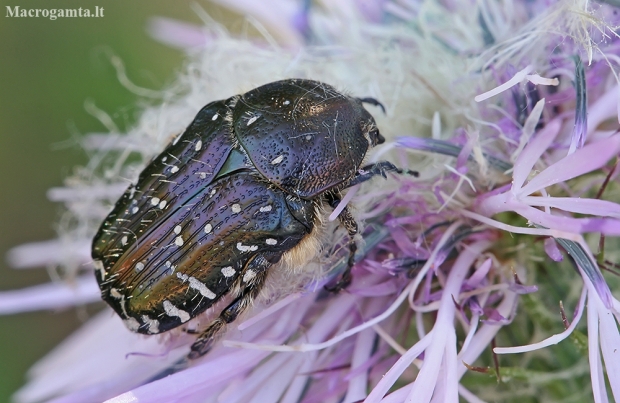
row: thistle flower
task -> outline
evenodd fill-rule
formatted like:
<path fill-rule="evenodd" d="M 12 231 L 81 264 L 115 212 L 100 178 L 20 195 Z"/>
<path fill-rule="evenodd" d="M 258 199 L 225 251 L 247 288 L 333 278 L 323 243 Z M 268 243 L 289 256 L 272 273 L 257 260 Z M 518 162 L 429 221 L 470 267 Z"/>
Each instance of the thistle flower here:
<path fill-rule="evenodd" d="M 99 297 L 89 260 L 89 241 L 110 207 L 149 159 L 188 124 L 202 105 L 287 76 L 321 80 L 360 96 L 373 96 L 385 103 L 387 114 L 372 110 L 387 143 L 371 155 L 420 172 L 420 178 L 394 176 L 351 189 L 341 204 L 351 203 L 358 219 L 365 224 L 350 287 L 338 294 L 326 293 L 322 287 L 346 265 L 346 238 L 341 230 L 326 237 L 318 257 L 299 270 L 302 283 L 280 272 L 247 316 L 231 325 L 223 340 L 210 353 L 187 368 L 174 367 L 195 337 L 179 331 L 148 337 L 131 334 L 108 308 L 93 319 L 31 369 L 29 383 L 15 395 L 19 402 L 53 401 L 228 402 L 384 402 L 493 401 L 562 400 L 569 397 L 600 402 L 620 399 L 619 303 L 601 269 L 616 268 L 620 217 L 617 160 L 620 150 L 618 127 L 620 89 L 615 67 L 620 61 L 620 41 L 615 32 L 619 13 L 612 6 L 584 1 L 544 2 L 453 2 L 381 1 L 362 3 L 346 0 L 323 2 L 319 5 L 282 0 L 267 13 L 242 0 L 225 3 L 243 13 L 264 37 L 250 40 L 231 36 L 205 14 L 205 29 L 165 19 L 155 20 L 150 28 L 156 38 L 189 49 L 189 62 L 175 87 L 161 94 L 162 104 L 145 109 L 136 127 L 128 132 L 85 136 L 83 144 L 96 157 L 49 198 L 67 205 L 66 228 L 56 241 L 19 247 L 11 255 L 15 265 L 60 265 L 66 279 L 31 289 L 0 293 L 0 311 L 6 313 L 95 302 Z M 574 307 L 573 318 L 548 313 L 546 303 Z M 563 341 L 564 355 L 540 352 L 571 337 L 576 347 Z M 587 318 L 587 353 L 581 320 L 584 312 Z M 117 60 L 123 83 L 129 81 Z"/>

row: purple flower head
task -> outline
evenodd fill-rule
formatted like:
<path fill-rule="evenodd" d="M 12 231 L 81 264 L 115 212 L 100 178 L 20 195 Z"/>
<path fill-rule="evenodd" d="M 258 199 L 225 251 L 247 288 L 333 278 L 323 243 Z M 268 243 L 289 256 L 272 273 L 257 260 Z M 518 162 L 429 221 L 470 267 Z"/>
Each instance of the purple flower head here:
<path fill-rule="evenodd" d="M 387 141 L 367 157 L 368 162 L 387 160 L 420 176 L 391 174 L 350 189 L 329 219 L 336 219 L 342 207 L 350 206 L 361 225 L 351 286 L 337 294 L 323 289 L 345 269 L 348 256 L 346 231 L 327 219 L 320 245 L 312 246 L 315 257 L 291 271 L 269 273 L 269 283 L 248 314 L 230 324 L 221 339 L 205 357 L 189 362 L 183 360 L 196 337 L 187 330 L 209 323 L 223 308 L 218 305 L 181 327 L 154 337 L 131 333 L 108 307 L 30 369 L 29 382 L 14 396 L 17 402 L 55 401 L 166 402 L 420 402 L 495 401 L 498 393 L 517 401 L 544 398 L 556 402 L 580 393 L 598 403 L 620 398 L 619 332 L 620 304 L 601 269 L 612 269 L 620 258 L 615 248 L 620 232 L 617 159 L 620 154 L 618 64 L 620 43 L 614 29 L 619 15 L 612 6 L 584 1 L 553 2 L 369 1 L 346 0 L 315 2 L 280 0 L 269 9 L 248 1 L 221 2 L 246 17 L 263 35 L 251 40 L 233 37 L 213 22 L 201 28 L 165 19 L 154 20 L 149 29 L 157 40 L 190 50 L 188 67 L 174 87 L 159 95 L 163 103 L 145 109 L 137 125 L 124 135 L 110 125 L 110 135 L 87 135 L 82 143 L 95 157 L 61 188 L 50 191 L 49 198 L 65 204 L 70 223 L 57 240 L 20 246 L 9 257 L 16 267 L 62 265 L 66 278 L 33 288 L 0 293 L 0 313 L 81 305 L 100 300 L 90 257 L 90 241 L 109 209 L 152 157 L 189 123 L 204 104 L 289 76 L 321 80 L 358 97 L 372 96 L 385 104 L 385 114 L 377 107 L 367 106 Z M 537 355 L 535 351 L 557 345 L 567 350 L 563 360 L 548 359 L 558 350 Z M 571 346 L 567 338 L 583 338 L 587 331 L 587 352 Z M 564 320 L 552 306 L 573 307 L 574 315 Z M 560 384 L 570 372 L 575 390 Z M 118 60 L 119 78 L 128 80 Z M 103 121 L 112 122 L 104 112 L 97 111 Z M 142 95 L 152 98 L 156 93 L 146 89 Z M 516 352 L 533 354 L 526 361 Z M 491 386 L 487 374 L 496 374 Z"/>

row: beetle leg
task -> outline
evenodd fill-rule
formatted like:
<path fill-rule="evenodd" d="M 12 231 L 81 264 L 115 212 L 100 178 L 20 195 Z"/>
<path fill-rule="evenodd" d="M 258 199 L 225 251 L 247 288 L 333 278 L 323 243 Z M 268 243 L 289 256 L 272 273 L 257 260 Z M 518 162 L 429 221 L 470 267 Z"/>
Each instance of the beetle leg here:
<path fill-rule="evenodd" d="M 216 319 L 204 330 L 193 344 L 187 358 L 191 360 L 196 359 L 208 353 L 213 346 L 217 337 L 225 327 L 228 324 L 234 321 L 252 302 L 258 295 L 264 285 L 267 274 L 267 270 L 271 265 L 262 255 L 258 255 L 248 264 L 242 274 L 245 285 L 240 294 L 221 312 L 220 316 Z"/>
<path fill-rule="evenodd" d="M 374 177 L 375 176 L 380 175 L 387 179 L 386 172 L 394 172 L 400 174 L 404 174 L 411 175 L 416 177 L 419 175 L 418 172 L 405 169 L 398 168 L 390 162 L 386 161 L 382 161 L 377 163 L 371 164 L 361 168 L 358 172 L 353 178 L 347 185 L 347 187 L 350 187 L 366 181 Z"/>
<path fill-rule="evenodd" d="M 357 222 L 347 207 L 345 207 L 341 212 L 338 217 L 341 224 L 347 231 L 349 236 L 349 255 L 347 263 L 347 267 L 336 284 L 332 286 L 324 286 L 327 291 L 336 293 L 345 288 L 350 284 L 352 279 L 351 270 L 355 263 L 355 254 L 357 250 L 357 245 L 354 238 L 358 231 L 358 226 Z M 335 194 L 331 193 L 326 196 L 326 198 L 331 207 L 334 208 L 341 202 L 340 197 Z"/>

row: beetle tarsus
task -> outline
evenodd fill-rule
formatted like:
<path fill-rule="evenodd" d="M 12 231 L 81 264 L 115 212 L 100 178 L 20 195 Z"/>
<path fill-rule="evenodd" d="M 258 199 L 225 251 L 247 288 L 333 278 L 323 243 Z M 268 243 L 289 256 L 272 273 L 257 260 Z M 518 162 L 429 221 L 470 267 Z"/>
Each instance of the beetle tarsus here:
<path fill-rule="evenodd" d="M 371 179 L 376 176 L 380 175 L 387 179 L 387 172 L 393 172 L 399 174 L 411 175 L 416 177 L 419 175 L 418 172 L 405 169 L 398 168 L 389 161 L 383 161 L 368 165 L 359 170 L 355 177 L 348 183 L 347 188 L 364 182 Z"/>
<path fill-rule="evenodd" d="M 191 360 L 196 359 L 204 355 L 210 351 L 216 339 L 216 335 L 225 327 L 226 323 L 220 316 L 212 322 L 209 326 L 199 337 L 196 341 L 192 344 L 190 353 L 188 354 L 187 358 Z"/>
<path fill-rule="evenodd" d="M 352 280 L 351 270 L 348 268 L 343 274 L 337 283 L 332 286 L 326 285 L 324 287 L 325 290 L 332 293 L 337 293 L 346 288 L 349 286 Z"/>

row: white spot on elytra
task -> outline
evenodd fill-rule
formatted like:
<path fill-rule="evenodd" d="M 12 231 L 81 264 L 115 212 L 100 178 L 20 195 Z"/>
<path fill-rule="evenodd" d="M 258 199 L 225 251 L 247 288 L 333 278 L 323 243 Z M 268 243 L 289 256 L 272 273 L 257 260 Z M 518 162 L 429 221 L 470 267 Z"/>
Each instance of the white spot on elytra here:
<path fill-rule="evenodd" d="M 174 229 L 175 234 L 180 234 L 180 233 L 182 229 L 183 228 L 179 225 L 177 225 Z"/>
<path fill-rule="evenodd" d="M 130 317 L 127 319 L 123 320 L 123 322 L 128 329 L 132 331 L 136 332 L 140 326 L 140 323 L 135 319 L 136 318 Z"/>
<path fill-rule="evenodd" d="M 187 275 L 183 273 L 177 272 L 176 277 L 180 279 L 183 282 L 187 281 L 188 277 Z"/>
<path fill-rule="evenodd" d="M 277 240 L 272 238 L 267 238 L 269 239 L 265 239 L 267 240 L 265 241 L 267 245 L 275 245 L 277 244 Z"/>
<path fill-rule="evenodd" d="M 219 115 L 217 113 L 212 116 L 212 121 L 214 121 L 218 119 Z"/>
<path fill-rule="evenodd" d="M 204 231 L 207 235 L 208 234 L 212 231 L 212 225 L 210 224 L 206 224 L 205 229 L 204 227 Z"/>
<path fill-rule="evenodd" d="M 259 209 L 260 212 L 268 212 L 272 210 L 272 206 L 270 205 L 266 205 L 268 206 L 264 206 Z"/>
<path fill-rule="evenodd" d="M 133 207 L 131 211 L 133 215 L 134 214 L 137 213 L 139 211 L 138 207 Z"/>
<path fill-rule="evenodd" d="M 122 313 L 121 316 L 122 317 L 126 319 L 131 319 L 127 313 L 126 309 L 126 305 L 125 296 L 120 293 L 117 289 L 111 287 L 110 292 L 110 296 L 114 298 L 115 299 L 120 299 L 119 304 L 121 308 Z"/>
<path fill-rule="evenodd" d="M 165 264 L 166 267 L 169 268 L 173 265 L 172 264 L 170 261 L 166 261 Z"/>
<path fill-rule="evenodd" d="M 310 135 L 308 135 L 304 138 L 309 141 L 310 140 L 312 139 L 312 136 Z"/>
<path fill-rule="evenodd" d="M 159 208 L 161 209 L 164 209 L 167 204 L 167 201 L 163 200 L 165 201 L 161 201 L 159 204 Z"/>
<path fill-rule="evenodd" d="M 221 271 L 224 276 L 228 278 L 228 277 L 232 277 L 236 272 L 231 265 L 223 268 L 222 267 Z"/>
<path fill-rule="evenodd" d="M 283 155 L 279 155 L 278 157 L 274 158 L 271 162 L 272 165 L 275 165 L 281 163 L 283 161 L 284 157 Z"/>
<path fill-rule="evenodd" d="M 236 203 L 231 206 L 231 209 L 234 214 L 235 213 L 239 213 L 241 210 L 240 205 Z"/>
<path fill-rule="evenodd" d="M 119 293 L 119 291 L 115 288 L 111 288 L 110 291 L 110 296 L 111 296 L 116 299 L 120 299 L 123 298 L 123 295 Z"/>
<path fill-rule="evenodd" d="M 165 157 L 162 157 L 161 161 L 164 162 L 166 162 L 168 157 L 167 156 L 163 156 Z"/>
<path fill-rule="evenodd" d="M 248 120 L 247 125 L 248 126 L 249 126 L 255 122 L 259 117 L 260 116 L 254 116 Z"/>
<path fill-rule="evenodd" d="M 258 247 L 257 245 L 244 245 L 240 242 L 238 242 L 236 246 L 238 250 L 242 252 L 255 251 L 259 248 Z"/>
<path fill-rule="evenodd" d="M 208 290 L 207 286 L 194 277 L 189 277 L 189 280 L 190 288 L 196 289 L 200 294 L 209 299 L 215 299 L 216 295 L 216 294 L 209 289 Z"/>
<path fill-rule="evenodd" d="M 200 151 L 202 147 L 202 141 L 200 140 L 199 139 L 195 145 L 195 151 Z"/>
<path fill-rule="evenodd" d="M 207 175 L 207 173 L 205 172 L 200 172 L 199 175 L 200 179 L 205 179 Z"/>
<path fill-rule="evenodd" d="M 174 241 L 175 245 L 179 246 L 179 247 L 183 246 L 184 242 L 182 236 L 177 236 Z"/>
<path fill-rule="evenodd" d="M 101 278 L 104 279 L 106 274 L 104 265 L 102 261 L 98 260 L 94 260 L 93 262 L 95 269 L 95 270 L 99 271 L 100 275 Z"/>
<path fill-rule="evenodd" d="M 209 195 L 209 197 L 211 197 L 215 195 L 217 191 L 215 188 L 213 189 L 212 189 Z"/>
<path fill-rule="evenodd" d="M 159 321 L 152 319 L 146 315 L 142 315 L 142 321 L 146 324 L 148 328 L 148 333 L 153 334 L 159 333 Z"/>
<path fill-rule="evenodd" d="M 140 262 L 136 263 L 135 267 L 137 271 L 139 271 L 143 270 L 145 266 L 143 262 Z"/>
<path fill-rule="evenodd" d="M 127 243 L 128 239 L 126 235 L 122 237 L 121 240 L 121 245 L 123 246 L 127 245 Z"/>
<path fill-rule="evenodd" d="M 256 273 L 253 270 L 249 269 L 245 272 L 245 273 L 242 280 L 246 283 L 250 281 L 256 277 Z"/>
<path fill-rule="evenodd" d="M 160 203 L 160 199 L 157 197 L 153 197 L 151 200 L 151 205 L 156 206 Z"/>
<path fill-rule="evenodd" d="M 173 174 L 179 171 L 179 167 L 175 165 L 176 166 L 172 166 L 170 172 Z"/>
<path fill-rule="evenodd" d="M 166 314 L 171 317 L 178 317 L 181 321 L 182 323 L 187 322 L 190 318 L 190 314 L 189 316 L 188 312 L 182 310 L 173 305 L 169 300 L 164 300 L 163 302 L 163 306 Z"/>
<path fill-rule="evenodd" d="M 289 105 L 290 103 L 290 101 L 289 100 L 285 100 L 283 103 L 283 105 Z"/>

